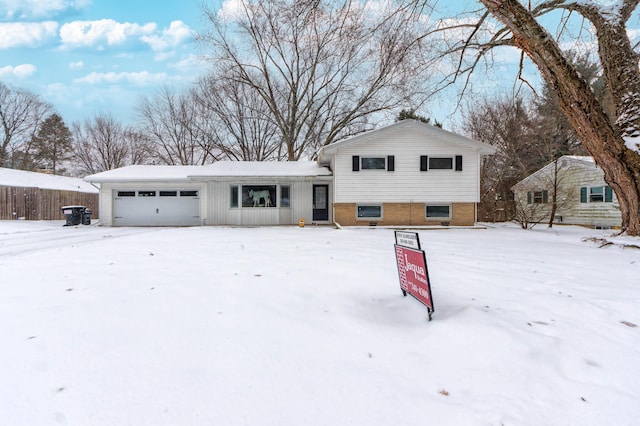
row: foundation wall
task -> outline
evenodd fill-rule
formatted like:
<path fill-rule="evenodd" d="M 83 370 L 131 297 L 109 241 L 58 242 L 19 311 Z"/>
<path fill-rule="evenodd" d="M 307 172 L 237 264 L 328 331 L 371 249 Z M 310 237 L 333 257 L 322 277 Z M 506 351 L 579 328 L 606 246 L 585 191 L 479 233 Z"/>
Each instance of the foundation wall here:
<path fill-rule="evenodd" d="M 357 217 L 357 203 L 334 203 L 335 221 L 343 226 L 366 226 L 374 223 L 379 226 L 427 226 L 431 225 L 472 226 L 475 224 L 475 203 L 451 203 L 451 218 L 437 218 L 439 219 L 426 218 L 426 205 L 423 203 L 382 203 L 383 209 L 383 215 L 382 219 L 370 218 L 362 219 Z"/>

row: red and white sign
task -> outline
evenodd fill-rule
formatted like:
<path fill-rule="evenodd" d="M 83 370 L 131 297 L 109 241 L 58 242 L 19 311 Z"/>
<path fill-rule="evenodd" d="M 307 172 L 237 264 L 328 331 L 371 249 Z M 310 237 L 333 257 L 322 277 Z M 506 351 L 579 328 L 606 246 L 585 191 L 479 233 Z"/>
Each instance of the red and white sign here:
<path fill-rule="evenodd" d="M 422 303 L 427 306 L 429 313 L 429 319 L 434 309 L 432 300 L 428 273 L 424 251 L 405 247 L 395 244 L 395 249 L 398 269 L 401 289 L 405 292 L 410 294 Z"/>

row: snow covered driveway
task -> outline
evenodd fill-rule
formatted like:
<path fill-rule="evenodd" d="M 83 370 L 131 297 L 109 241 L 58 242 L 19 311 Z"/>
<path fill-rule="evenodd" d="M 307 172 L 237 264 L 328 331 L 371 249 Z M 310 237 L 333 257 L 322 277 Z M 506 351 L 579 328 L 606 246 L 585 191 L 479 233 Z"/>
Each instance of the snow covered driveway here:
<path fill-rule="evenodd" d="M 436 312 L 431 323 L 426 322 L 426 309 L 416 301 L 401 296 L 393 252 L 393 231 L 387 229 L 277 228 L 141 228 L 61 227 L 62 223 L 0 222 L 0 425 L 430 425 L 633 425 L 640 416 L 640 250 L 615 246 L 601 247 L 583 237 L 608 237 L 610 232 L 571 227 L 525 231 L 509 225 L 483 230 L 422 231 L 420 236 L 427 254 Z"/>

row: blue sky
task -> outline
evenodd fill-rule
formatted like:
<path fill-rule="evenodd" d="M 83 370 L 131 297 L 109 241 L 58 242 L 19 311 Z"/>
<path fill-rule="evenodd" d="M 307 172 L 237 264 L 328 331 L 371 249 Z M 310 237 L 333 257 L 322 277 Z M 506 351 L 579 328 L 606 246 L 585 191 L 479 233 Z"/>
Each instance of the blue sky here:
<path fill-rule="evenodd" d="M 151 95 L 164 86 L 185 86 L 206 71 L 206 64 L 197 58 L 200 52 L 193 38 L 194 33 L 203 30 L 201 0 L 0 0 L 0 81 L 11 86 L 28 89 L 40 95 L 54 106 L 67 123 L 92 117 L 98 113 L 109 113 L 125 123 L 133 123 L 133 107 L 141 94 Z M 207 4 L 217 9 L 221 2 L 209 0 Z"/>

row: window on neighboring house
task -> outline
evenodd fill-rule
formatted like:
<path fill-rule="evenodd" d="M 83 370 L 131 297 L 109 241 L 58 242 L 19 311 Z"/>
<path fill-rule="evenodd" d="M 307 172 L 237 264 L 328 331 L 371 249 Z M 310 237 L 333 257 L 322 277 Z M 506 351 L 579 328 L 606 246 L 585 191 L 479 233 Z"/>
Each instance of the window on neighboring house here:
<path fill-rule="evenodd" d="M 613 191 L 611 187 L 607 186 L 598 186 L 594 187 L 581 187 L 580 194 L 580 203 L 590 203 L 609 202 L 613 202 Z"/>
<path fill-rule="evenodd" d="M 280 186 L 280 207 L 290 207 L 290 186 Z"/>
<path fill-rule="evenodd" d="M 382 219 L 382 205 L 357 205 L 357 218 L 362 219 Z"/>
<path fill-rule="evenodd" d="M 426 205 L 426 218 L 451 218 L 451 209 L 450 205 Z"/>
<path fill-rule="evenodd" d="M 548 192 L 547 190 L 544 190 L 540 191 L 531 191 L 527 192 L 527 204 L 544 204 L 548 203 Z"/>

